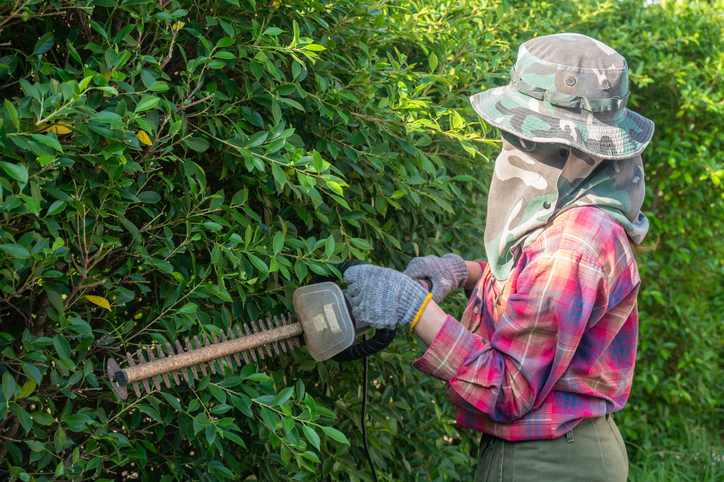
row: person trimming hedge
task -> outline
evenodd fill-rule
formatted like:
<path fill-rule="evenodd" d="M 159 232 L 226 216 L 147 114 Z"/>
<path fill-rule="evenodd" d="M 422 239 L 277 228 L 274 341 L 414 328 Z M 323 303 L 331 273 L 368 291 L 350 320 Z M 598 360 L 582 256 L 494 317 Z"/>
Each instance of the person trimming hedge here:
<path fill-rule="evenodd" d="M 520 48 L 509 85 L 473 95 L 471 102 L 478 115 L 502 132 L 502 151 L 496 160 L 489 196 L 484 241 L 487 262 L 469 262 L 454 254 L 413 258 L 404 273 L 369 265 L 349 269 L 344 275 L 354 316 L 376 327 L 412 326 L 429 348 L 413 365 L 445 382 L 460 425 L 482 432 L 476 481 L 625 481 L 629 466 L 625 446 L 611 414 L 625 405 L 631 388 L 638 335 L 637 296 L 640 280 L 631 245 L 642 243 L 649 224 L 641 209 L 645 192 L 641 153 L 652 139 L 653 122 L 627 109 L 628 71 L 625 59 L 613 49 L 592 38 L 577 34 L 559 34 L 527 40 Z M 456 288 L 465 288 L 470 300 L 459 322 L 436 304 Z M 433 283 L 430 295 L 411 278 L 427 278 Z"/>

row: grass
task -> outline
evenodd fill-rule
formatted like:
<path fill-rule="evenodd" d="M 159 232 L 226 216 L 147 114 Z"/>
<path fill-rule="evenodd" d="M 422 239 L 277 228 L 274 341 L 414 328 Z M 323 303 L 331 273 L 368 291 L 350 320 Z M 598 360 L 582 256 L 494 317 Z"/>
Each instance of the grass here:
<path fill-rule="evenodd" d="M 709 481 L 716 482 L 724 481 L 724 444 L 722 438 L 704 430 L 692 431 L 677 447 L 673 445 L 666 448 L 651 448 L 646 450 L 630 445 L 628 449 L 631 460 L 629 474 L 629 482 L 664 482 L 677 481 L 686 482 L 690 481 L 703 482 Z M 696 436 L 691 436 L 694 431 Z"/>

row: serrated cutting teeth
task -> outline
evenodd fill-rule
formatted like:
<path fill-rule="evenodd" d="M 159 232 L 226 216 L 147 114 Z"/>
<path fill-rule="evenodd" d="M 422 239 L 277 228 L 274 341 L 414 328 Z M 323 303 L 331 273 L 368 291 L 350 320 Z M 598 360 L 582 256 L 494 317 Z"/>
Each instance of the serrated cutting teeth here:
<path fill-rule="evenodd" d="M 222 330 L 219 334 L 220 338 L 212 331 L 210 340 L 206 333 L 202 334 L 203 345 L 195 335 L 192 343 L 188 338 L 184 338 L 185 351 L 180 341 L 175 340 L 176 354 L 171 343 L 165 342 L 166 353 L 162 344 L 155 345 L 156 357 L 152 347 L 145 347 L 146 355 L 140 347 L 136 352 L 136 361 L 130 353 L 126 353 L 128 367 L 121 369 L 113 358 L 109 358 L 107 364 L 108 377 L 114 389 L 122 399 L 127 399 L 127 384 L 131 384 L 136 395 L 140 397 L 141 393 L 138 382 L 142 383 L 147 392 L 151 394 L 150 378 L 157 390 L 161 390 L 161 379 L 168 389 L 172 385 L 167 373 L 171 373 L 175 384 L 180 384 L 179 371 L 187 383 L 191 382 L 186 369 L 190 368 L 194 379 L 199 380 L 197 369 L 201 370 L 202 376 L 207 376 L 206 363 L 212 373 L 224 373 L 226 367 L 233 369 L 232 355 L 238 369 L 249 362 L 249 355 L 253 361 L 265 359 L 265 354 L 272 358 L 272 348 L 277 356 L 282 351 L 293 350 L 294 346 L 300 347 L 299 338 L 303 331 L 301 323 L 293 321 L 293 315 L 289 314 L 288 320 L 283 314 L 280 319 L 268 317 L 265 321 L 251 322 L 251 330 L 247 324 L 243 325 L 244 331 L 236 324 L 234 331 L 230 326 L 225 335 Z M 244 358 L 242 362 L 239 355 Z"/>

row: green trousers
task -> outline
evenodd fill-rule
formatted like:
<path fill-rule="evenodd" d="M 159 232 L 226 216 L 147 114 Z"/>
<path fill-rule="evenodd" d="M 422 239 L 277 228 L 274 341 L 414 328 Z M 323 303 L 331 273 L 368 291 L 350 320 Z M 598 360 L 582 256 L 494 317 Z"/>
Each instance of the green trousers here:
<path fill-rule="evenodd" d="M 512 442 L 487 434 L 482 436 L 475 482 L 567 482 L 626 482 L 628 474 L 628 458 L 623 440 L 612 416 L 608 415 L 582 422 L 571 431 L 564 435 L 555 439 Z"/>

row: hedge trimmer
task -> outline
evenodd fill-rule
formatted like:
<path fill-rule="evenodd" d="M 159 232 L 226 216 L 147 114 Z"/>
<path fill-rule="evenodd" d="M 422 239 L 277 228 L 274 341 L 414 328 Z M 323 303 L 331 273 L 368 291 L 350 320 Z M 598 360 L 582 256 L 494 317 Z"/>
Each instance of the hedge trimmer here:
<path fill-rule="evenodd" d="M 296 315 L 290 313 L 279 317 L 269 315 L 266 319 L 236 327 L 220 333 L 220 339 L 213 332 L 211 341 L 205 333 L 202 344 L 196 335 L 192 340 L 185 338 L 183 345 L 177 340 L 174 346 L 167 341 L 165 348 L 161 345 L 156 345 L 156 356 L 152 347 L 137 350 L 135 360 L 131 353 L 126 354 L 128 366 L 122 369 L 112 357 L 107 360 L 108 378 L 117 394 L 124 400 L 128 395 L 127 385 L 131 384 L 137 396 L 142 396 L 138 383 L 142 383 L 149 394 L 152 390 L 148 380 L 151 379 L 157 390 L 161 390 L 161 378 L 168 389 L 171 385 L 168 373 L 176 384 L 180 383 L 179 373 L 188 384 L 190 380 L 187 368 L 191 370 L 193 378 L 198 379 L 199 369 L 203 376 L 207 375 L 206 364 L 213 374 L 225 372 L 225 365 L 233 369 L 232 356 L 238 368 L 249 362 L 269 357 L 279 354 L 300 345 L 299 337 L 302 335 L 312 357 L 319 362 L 332 358 L 338 361 L 349 361 L 366 357 L 383 349 L 391 343 L 395 335 L 395 330 L 378 329 L 373 337 L 357 344 L 356 337 L 368 330 L 369 326 L 353 319 L 343 293 L 339 286 L 328 278 L 315 277 L 311 284 L 297 289 L 292 297 Z M 348 261 L 336 266 L 341 274 L 350 267 L 366 262 L 360 261 Z"/>
<path fill-rule="evenodd" d="M 292 298 L 296 315 L 289 313 L 285 316 L 268 316 L 265 321 L 251 322 L 251 329 L 244 323 L 244 331 L 237 325 L 234 331 L 229 327 L 226 334 L 221 330 L 220 339 L 212 332 L 212 342 L 204 333 L 202 346 L 197 336 L 193 336 L 193 346 L 188 338 L 184 339 L 185 348 L 176 340 L 176 352 L 171 344 L 167 341 L 165 353 L 161 345 L 156 345 L 157 359 L 151 347 L 146 348 L 147 360 L 141 348 L 137 350 L 137 361 L 127 352 L 128 367 L 121 369 L 113 357 L 107 360 L 108 377 L 116 393 L 123 399 L 128 398 L 127 385 L 131 383 L 138 397 L 142 395 L 137 382 L 142 382 L 148 394 L 152 391 L 148 379 L 152 380 L 157 390 L 161 389 L 161 376 L 167 388 L 171 386 L 168 374 L 172 375 L 175 383 L 180 384 L 179 372 L 189 383 L 188 368 L 198 380 L 198 370 L 206 377 L 206 363 L 212 373 L 216 374 L 215 363 L 222 374 L 225 370 L 223 359 L 229 368 L 233 368 L 231 355 L 238 368 L 249 362 L 249 356 L 254 361 L 265 358 L 265 353 L 272 357 L 272 347 L 276 355 L 300 345 L 299 338 L 302 335 L 312 357 L 319 362 L 332 358 L 337 361 L 349 361 L 364 358 L 363 373 L 364 380 L 361 419 L 365 420 L 366 406 L 368 361 L 367 357 L 385 348 L 393 341 L 396 329 L 377 329 L 373 337 L 357 344 L 356 337 L 369 329 L 369 325 L 356 321 L 351 315 L 349 305 L 344 294 L 332 277 L 317 277 L 313 278 L 312 284 L 296 289 Z M 377 476 L 367 444 L 366 423 L 362 423 L 364 449 L 375 481 Z M 347 261 L 336 266 L 342 275 L 350 267 L 367 262 L 361 261 Z M 425 280 L 416 280 L 429 291 L 430 286 Z"/>

